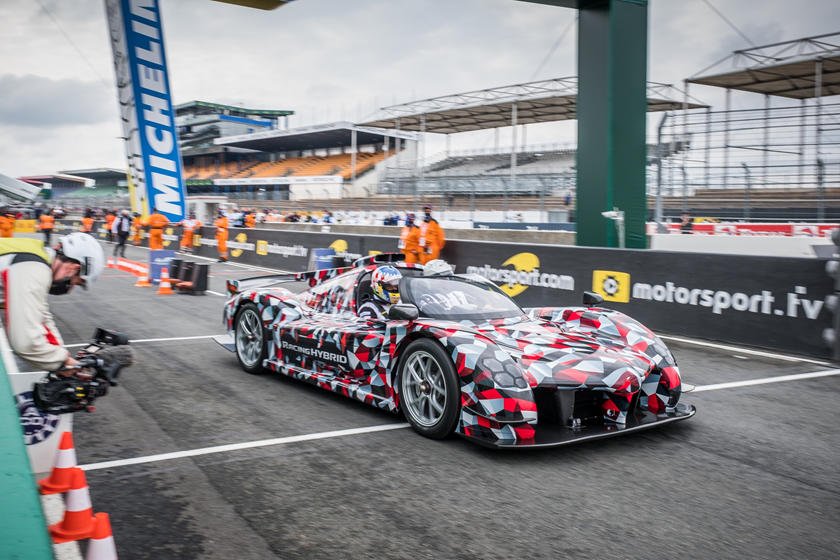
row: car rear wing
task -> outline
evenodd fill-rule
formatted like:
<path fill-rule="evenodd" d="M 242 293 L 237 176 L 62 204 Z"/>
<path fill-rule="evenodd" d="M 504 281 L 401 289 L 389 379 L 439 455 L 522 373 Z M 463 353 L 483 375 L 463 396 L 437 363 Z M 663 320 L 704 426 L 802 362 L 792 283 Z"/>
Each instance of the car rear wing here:
<path fill-rule="evenodd" d="M 354 266 L 337 268 L 308 271 L 296 273 L 277 274 L 260 276 L 236 280 L 227 280 L 227 291 L 229 296 L 233 296 L 246 290 L 252 290 L 265 288 L 277 284 L 288 282 L 305 282 L 312 287 L 346 272 L 353 270 Z"/>
<path fill-rule="evenodd" d="M 263 288 L 274 284 L 295 281 L 297 274 L 291 273 L 283 274 L 265 275 L 261 276 L 235 280 L 227 280 L 226 285 L 228 296 L 231 297 L 243 291 Z"/>
<path fill-rule="evenodd" d="M 367 266 L 371 264 L 380 264 L 401 262 L 405 261 L 405 255 L 401 253 L 378 253 L 380 254 L 371 255 L 357 259 L 353 262 L 352 267 L 355 268 L 359 268 Z"/>

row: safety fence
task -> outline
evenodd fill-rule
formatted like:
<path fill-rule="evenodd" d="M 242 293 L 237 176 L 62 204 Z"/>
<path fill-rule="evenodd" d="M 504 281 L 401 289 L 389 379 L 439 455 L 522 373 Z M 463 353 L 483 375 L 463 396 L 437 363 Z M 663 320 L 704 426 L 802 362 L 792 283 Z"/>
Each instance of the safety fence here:
<path fill-rule="evenodd" d="M 823 357 L 830 356 L 830 350 L 823 340 L 823 331 L 831 327 L 832 315 L 823 302 L 833 291 L 833 281 L 825 272 L 825 259 L 688 253 L 648 250 L 630 250 L 458 240 L 447 242 L 441 257 L 456 266 L 456 271 L 478 274 L 493 281 L 524 307 L 580 305 L 583 290 L 592 290 L 604 296 L 606 305 L 631 315 L 657 331 Z M 309 267 L 313 248 L 333 248 L 337 254 L 352 258 L 396 250 L 398 237 L 231 228 L 227 244 L 232 261 L 298 272 Z M 194 239 L 195 255 L 217 257 L 214 228 L 204 227 Z M 178 228 L 169 228 L 163 238 L 167 249 L 176 249 L 179 238 Z M 70 222 L 59 227 L 73 227 Z"/>

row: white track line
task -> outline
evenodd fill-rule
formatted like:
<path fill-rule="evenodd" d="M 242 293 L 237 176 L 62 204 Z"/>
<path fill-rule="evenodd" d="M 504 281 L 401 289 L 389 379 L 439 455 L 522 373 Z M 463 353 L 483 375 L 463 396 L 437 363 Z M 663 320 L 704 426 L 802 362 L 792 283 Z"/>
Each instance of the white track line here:
<path fill-rule="evenodd" d="M 673 336 L 659 335 L 662 339 L 722 350 L 737 352 L 742 354 L 746 354 L 777 359 L 785 361 L 810 363 L 818 365 L 830 366 L 835 364 L 829 362 L 802 357 L 768 352 L 713 342 L 699 340 Z"/>
<path fill-rule="evenodd" d="M 232 451 L 306 441 L 318 440 L 400 429 L 409 427 L 409 423 L 399 423 L 317 433 L 262 440 L 182 451 L 120 460 L 102 462 L 79 466 L 84 470 L 88 471 L 139 464 Z"/>
<path fill-rule="evenodd" d="M 690 394 L 700 392 L 741 387 L 783 382 L 794 381 L 806 379 L 840 375 L 840 369 L 831 369 L 822 371 L 778 376 L 756 379 L 714 384 L 696 386 Z"/>
<path fill-rule="evenodd" d="M 223 297 L 227 297 L 225 294 L 209 290 L 205 290 L 206 292 L 214 295 Z"/>
<path fill-rule="evenodd" d="M 310 434 L 262 440 L 182 451 L 88 464 L 79 466 L 84 470 L 88 471 L 155 462 L 253 448 L 325 439 L 400 429 L 409 427 L 409 423 L 399 423 Z M 699 392 L 733 388 L 756 385 L 840 375 L 840 368 L 815 372 L 780 376 L 735 382 L 696 386 L 692 392 Z"/>
<path fill-rule="evenodd" d="M 171 341 L 193 340 L 213 338 L 220 335 L 202 335 L 198 336 L 178 337 L 165 338 L 161 338 L 139 339 L 129 340 L 130 343 L 162 342 Z M 90 342 L 65 345 L 65 348 L 88 346 Z"/>

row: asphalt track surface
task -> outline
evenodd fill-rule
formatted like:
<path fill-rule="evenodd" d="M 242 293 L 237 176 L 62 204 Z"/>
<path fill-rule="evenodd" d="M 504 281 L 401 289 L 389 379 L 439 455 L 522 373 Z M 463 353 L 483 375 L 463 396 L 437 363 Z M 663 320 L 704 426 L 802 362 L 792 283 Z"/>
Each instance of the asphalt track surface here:
<path fill-rule="evenodd" d="M 547 558 L 840 558 L 840 414 L 840 376 L 705 390 L 707 385 L 833 369 L 837 365 L 788 360 L 669 341 L 686 381 L 701 390 L 683 397 L 699 409 L 694 419 L 641 433 L 557 449 L 508 452 L 486 449 L 456 437 L 441 441 L 428 440 L 405 428 L 302 441 L 103 468 L 97 463 L 253 441 L 404 423 L 402 418 L 278 375 L 251 376 L 240 370 L 234 357 L 208 338 L 135 343 L 136 364 L 123 373 L 122 384 L 98 402 L 95 414 L 76 414 L 74 434 L 79 464 L 93 466 L 87 473 L 95 511 L 109 512 L 120 559 L 408 558 L 412 559 Z M 51 306 L 67 345 L 86 342 L 97 325 L 117 329 L 136 339 L 176 338 L 221 334 L 222 296 L 155 295 L 155 289 L 134 288 L 132 275 L 109 269 L 90 292 L 51 298 Z M 223 294 L 225 280 L 261 273 L 227 264 L 212 264 L 210 290 Z M 129 258 L 146 259 L 146 250 L 131 248 Z"/>

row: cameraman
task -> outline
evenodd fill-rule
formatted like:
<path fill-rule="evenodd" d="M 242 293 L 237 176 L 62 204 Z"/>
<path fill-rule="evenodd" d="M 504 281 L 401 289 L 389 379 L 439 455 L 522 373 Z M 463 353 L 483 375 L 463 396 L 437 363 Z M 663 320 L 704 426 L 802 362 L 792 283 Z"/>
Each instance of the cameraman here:
<path fill-rule="evenodd" d="M 39 240 L 29 239 L 4 240 L 0 245 L 0 296 L 4 309 L 4 323 L 9 341 L 16 354 L 31 365 L 50 371 L 66 368 L 58 373 L 64 375 L 71 375 L 78 363 L 65 348 L 49 310 L 47 299 L 48 294 L 59 295 L 67 293 L 77 284 L 85 288 L 98 277 L 104 267 L 104 256 L 101 246 L 93 237 L 85 233 L 75 232 L 60 238 L 55 249 L 45 249 Z"/>

